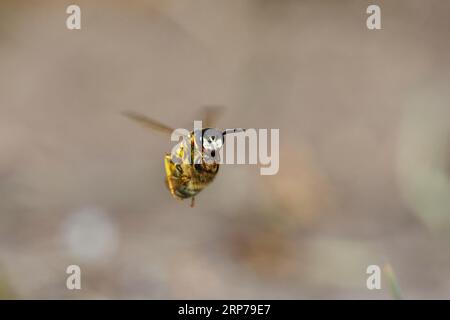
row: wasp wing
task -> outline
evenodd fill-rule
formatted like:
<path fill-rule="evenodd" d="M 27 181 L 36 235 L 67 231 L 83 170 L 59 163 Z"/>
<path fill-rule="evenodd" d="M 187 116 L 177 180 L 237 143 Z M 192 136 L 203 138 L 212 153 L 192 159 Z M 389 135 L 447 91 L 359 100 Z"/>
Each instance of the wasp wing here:
<path fill-rule="evenodd" d="M 225 109 L 225 107 L 224 106 L 216 105 L 211 105 L 209 106 L 203 106 L 202 114 L 203 114 L 202 118 L 203 122 L 203 127 L 206 128 L 215 128 L 219 119 L 223 113 Z"/>
<path fill-rule="evenodd" d="M 122 114 L 127 117 L 135 121 L 143 126 L 151 129 L 157 131 L 165 133 L 171 135 L 172 133 L 175 129 L 172 128 L 155 120 L 149 118 L 143 115 L 136 112 L 130 111 L 126 111 L 122 112 Z"/>

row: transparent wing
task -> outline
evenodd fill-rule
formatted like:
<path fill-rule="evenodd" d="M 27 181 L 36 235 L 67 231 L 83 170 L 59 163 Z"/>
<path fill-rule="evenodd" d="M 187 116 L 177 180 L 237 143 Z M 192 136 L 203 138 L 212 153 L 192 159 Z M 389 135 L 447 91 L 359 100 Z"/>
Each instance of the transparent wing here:
<path fill-rule="evenodd" d="M 159 122 L 155 120 L 149 118 L 141 114 L 131 111 L 126 111 L 122 112 L 122 114 L 127 117 L 135 121 L 141 125 L 156 131 L 162 132 L 171 135 L 174 130 L 174 129 Z"/>
<path fill-rule="evenodd" d="M 216 105 L 212 105 L 208 106 L 203 106 L 202 113 L 202 119 L 203 123 L 202 124 L 204 128 L 215 128 L 220 117 L 223 113 L 225 111 L 225 107 L 224 106 Z"/>

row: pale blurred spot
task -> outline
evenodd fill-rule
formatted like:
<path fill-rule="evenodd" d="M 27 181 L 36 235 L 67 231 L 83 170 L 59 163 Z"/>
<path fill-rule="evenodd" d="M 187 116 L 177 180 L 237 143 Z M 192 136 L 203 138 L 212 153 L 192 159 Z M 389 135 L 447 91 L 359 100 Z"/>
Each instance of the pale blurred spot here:
<path fill-rule="evenodd" d="M 115 253 L 118 246 L 119 238 L 117 229 L 110 217 L 103 209 L 96 207 L 85 207 L 71 213 L 63 224 L 62 229 L 62 237 L 67 247 L 69 254 L 75 258 L 80 259 L 84 262 L 97 262 L 102 259 L 107 258 Z"/>
<path fill-rule="evenodd" d="M 308 243 L 308 248 L 305 260 L 304 273 L 304 278 L 313 285 L 347 288 L 366 288 L 366 269 L 368 265 L 380 263 L 380 255 L 377 250 L 368 244 L 360 243 L 349 240 L 345 240 L 328 238 L 314 240 Z"/>
<path fill-rule="evenodd" d="M 450 230 L 450 180 L 449 176 L 450 124 L 450 109 L 447 102 L 447 97 L 437 90 L 433 89 L 429 92 L 424 91 L 414 95 L 405 111 L 399 134 L 397 162 L 397 171 L 399 183 L 404 198 L 408 205 L 425 224 L 433 229 Z"/>

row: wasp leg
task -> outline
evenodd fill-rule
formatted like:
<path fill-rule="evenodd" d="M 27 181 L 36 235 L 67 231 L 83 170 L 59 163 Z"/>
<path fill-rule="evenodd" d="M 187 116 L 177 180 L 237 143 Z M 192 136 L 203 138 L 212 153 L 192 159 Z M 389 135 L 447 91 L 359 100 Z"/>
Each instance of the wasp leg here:
<path fill-rule="evenodd" d="M 171 157 L 170 154 L 166 154 L 164 158 L 164 162 L 166 174 L 166 183 L 169 190 L 172 195 L 176 198 L 178 198 L 175 193 L 175 187 L 174 187 L 172 179 L 171 180 L 172 173 L 174 169 L 174 165 L 171 161 Z"/>
<path fill-rule="evenodd" d="M 191 201 L 190 207 L 193 208 L 195 205 L 195 197 L 193 197 L 192 196 Z"/>

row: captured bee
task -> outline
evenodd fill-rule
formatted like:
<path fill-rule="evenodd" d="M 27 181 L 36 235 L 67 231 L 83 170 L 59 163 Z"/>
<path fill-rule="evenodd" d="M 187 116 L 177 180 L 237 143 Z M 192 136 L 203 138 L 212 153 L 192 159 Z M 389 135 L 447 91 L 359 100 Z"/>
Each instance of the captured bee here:
<path fill-rule="evenodd" d="M 195 129 L 184 136 L 186 143 L 181 143 L 177 145 L 171 153 L 166 153 L 164 159 L 164 163 L 166 175 L 165 181 L 168 189 L 174 198 L 180 200 L 191 198 L 191 208 L 195 203 L 195 196 L 213 181 L 219 170 L 219 164 L 216 157 L 220 149 L 223 145 L 225 136 L 232 133 L 244 132 L 245 130 L 240 128 L 234 129 L 228 129 L 221 131 L 211 127 Z M 172 128 L 138 113 L 127 111 L 122 114 L 148 128 L 171 135 L 176 130 Z M 212 126 L 215 118 L 219 110 L 216 108 L 205 108 L 205 122 L 207 126 Z"/>

